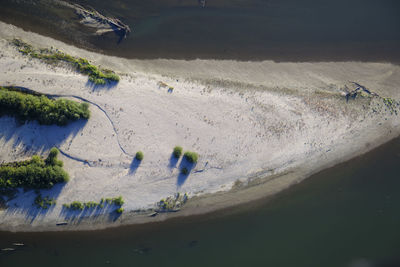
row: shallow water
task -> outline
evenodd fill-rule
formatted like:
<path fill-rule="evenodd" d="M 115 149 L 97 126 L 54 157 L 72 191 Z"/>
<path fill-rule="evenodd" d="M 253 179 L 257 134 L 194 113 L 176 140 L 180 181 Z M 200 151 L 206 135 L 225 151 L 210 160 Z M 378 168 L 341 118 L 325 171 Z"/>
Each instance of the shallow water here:
<path fill-rule="evenodd" d="M 204 216 L 199 216 L 182 219 L 175 219 L 162 223 L 91 232 L 71 233 L 38 233 L 22 234 L 0 233 L 0 248 L 10 247 L 12 242 L 22 242 L 27 245 L 12 252 L 1 252 L 0 257 L 0 266 L 158 266 L 302 266 L 306 267 L 315 266 L 400 266 L 400 199 L 399 188 L 400 138 L 391 142 L 363 156 L 317 174 L 270 199 L 262 200 L 236 208 Z M 356 265 L 368 263 L 374 265 Z"/>
<path fill-rule="evenodd" d="M 59 39 L 68 43 L 110 54 L 131 58 L 167 58 L 184 59 L 207 58 L 253 60 L 273 59 L 279 61 L 330 61 L 351 60 L 400 62 L 400 2 L 395 0 L 240 0 L 233 1 L 225 0 L 208 0 L 205 8 L 200 7 L 197 0 L 123 0 L 115 1 L 93 0 L 79 0 L 74 2 L 94 7 L 102 13 L 120 18 L 132 27 L 132 32 L 125 41 L 118 43 L 118 37 L 112 33 L 102 36 L 93 36 L 89 29 L 79 24 L 76 15 L 70 10 L 50 4 L 48 0 L 0 0 L 0 19 L 26 29 Z"/>

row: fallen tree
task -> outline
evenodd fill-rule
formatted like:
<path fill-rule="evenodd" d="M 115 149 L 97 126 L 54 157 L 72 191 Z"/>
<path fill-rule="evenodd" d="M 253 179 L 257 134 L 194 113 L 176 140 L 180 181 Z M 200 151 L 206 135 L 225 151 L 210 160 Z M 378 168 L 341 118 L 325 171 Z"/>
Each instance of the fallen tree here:
<path fill-rule="evenodd" d="M 58 1 L 59 4 L 66 6 L 73 9 L 80 19 L 80 23 L 86 26 L 91 27 L 96 29 L 96 34 L 100 35 L 109 32 L 114 32 L 123 38 L 126 38 L 131 31 L 130 27 L 117 18 L 109 17 L 103 15 L 92 7 L 84 7 L 78 4 L 65 2 L 66 1 Z"/>

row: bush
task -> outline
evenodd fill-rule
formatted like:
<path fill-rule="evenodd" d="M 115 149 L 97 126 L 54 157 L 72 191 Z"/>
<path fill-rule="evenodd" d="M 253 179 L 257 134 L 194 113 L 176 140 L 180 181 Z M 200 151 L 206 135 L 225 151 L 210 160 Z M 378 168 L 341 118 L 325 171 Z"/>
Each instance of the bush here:
<path fill-rule="evenodd" d="M 136 159 L 140 161 L 142 161 L 144 157 L 144 155 L 142 151 L 138 151 L 135 156 Z"/>
<path fill-rule="evenodd" d="M 184 153 L 184 158 L 191 163 L 197 163 L 198 159 L 198 154 L 194 152 L 192 152 L 188 151 Z"/>
<path fill-rule="evenodd" d="M 45 161 L 46 164 L 49 165 L 58 165 L 57 158 L 59 151 L 57 148 L 53 147 L 50 151 L 49 155 L 48 156 Z"/>
<path fill-rule="evenodd" d="M 90 202 L 85 202 L 84 204 L 85 208 L 94 208 L 98 206 L 99 206 L 99 204 L 93 201 L 88 201 Z"/>
<path fill-rule="evenodd" d="M 173 150 L 173 155 L 175 158 L 179 158 L 182 154 L 183 149 L 181 149 L 183 148 L 179 146 L 175 146 Z"/>
<path fill-rule="evenodd" d="M 52 152 L 46 160 L 46 161 L 38 156 L 33 156 L 31 160 L 29 160 L 18 162 L 14 162 L 0 165 L 0 188 L 16 188 L 21 187 L 27 189 L 48 189 L 59 183 L 68 182 L 69 178 L 68 173 L 61 168 L 62 162 L 56 159 L 59 150 L 52 149 Z M 47 160 L 52 157 L 51 155 L 55 156 L 51 160 Z"/>
<path fill-rule="evenodd" d="M 43 198 L 41 195 L 42 194 L 38 194 L 35 199 L 34 202 L 35 205 L 39 208 L 47 209 L 51 206 L 56 204 L 56 201 L 54 199 L 47 196 Z"/>
<path fill-rule="evenodd" d="M 122 196 L 118 196 L 120 197 L 114 198 L 112 199 L 112 203 L 116 205 L 121 206 L 124 204 L 124 200 L 123 200 Z"/>
<path fill-rule="evenodd" d="M 118 214 L 122 214 L 124 210 L 121 206 L 120 208 L 116 209 L 116 211 Z"/>
<path fill-rule="evenodd" d="M 19 92 L 12 88 L 8 89 L 0 86 L 0 117 L 2 114 L 6 115 L 15 116 L 22 121 L 36 120 L 41 124 L 49 125 L 54 124 L 61 126 L 67 125 L 69 121 L 74 121 L 80 119 L 88 119 L 90 115 L 89 107 L 87 103 L 78 103 L 74 101 L 63 99 L 54 100 L 42 95 L 35 95 L 23 92 Z"/>
<path fill-rule="evenodd" d="M 189 173 L 188 169 L 185 167 L 183 167 L 180 172 L 181 174 L 186 175 Z"/>
<path fill-rule="evenodd" d="M 121 207 L 124 203 L 122 196 L 118 196 L 120 197 L 110 198 L 105 198 L 107 199 L 102 198 L 99 203 L 92 201 L 87 202 L 83 202 L 75 201 L 69 204 L 63 204 L 63 207 L 67 209 L 76 210 L 91 209 L 99 207 L 101 209 L 108 205 L 115 205 L 120 207 L 117 209 L 122 209 L 121 214 L 123 210 Z"/>
<path fill-rule="evenodd" d="M 68 208 L 74 210 L 83 210 L 85 206 L 84 205 L 84 204 L 78 201 L 76 201 L 72 202 L 71 204 L 69 204 Z"/>

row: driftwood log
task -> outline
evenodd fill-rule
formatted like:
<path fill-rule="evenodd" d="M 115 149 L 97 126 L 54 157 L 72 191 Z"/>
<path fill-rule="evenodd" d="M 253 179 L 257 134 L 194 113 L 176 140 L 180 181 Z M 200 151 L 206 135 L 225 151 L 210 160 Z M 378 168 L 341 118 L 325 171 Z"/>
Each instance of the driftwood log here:
<path fill-rule="evenodd" d="M 78 4 L 65 2 L 66 1 L 56 1 L 58 4 L 72 8 L 81 20 L 79 22 L 85 25 L 96 29 L 96 34 L 100 35 L 109 32 L 114 32 L 121 37 L 120 41 L 125 38 L 131 31 L 129 25 L 125 24 L 120 20 L 116 18 L 108 17 L 103 15 L 92 7 L 84 7 Z"/>
<path fill-rule="evenodd" d="M 375 96 L 379 96 L 379 95 L 369 90 L 364 86 L 360 84 L 355 82 L 350 82 L 356 87 L 355 89 L 351 91 L 346 93 L 345 97 L 347 102 L 350 98 L 355 99 L 359 93 L 364 92 L 368 94 L 368 95 Z"/>
<path fill-rule="evenodd" d="M 204 8 L 206 5 L 206 0 L 198 0 L 199 5 Z"/>

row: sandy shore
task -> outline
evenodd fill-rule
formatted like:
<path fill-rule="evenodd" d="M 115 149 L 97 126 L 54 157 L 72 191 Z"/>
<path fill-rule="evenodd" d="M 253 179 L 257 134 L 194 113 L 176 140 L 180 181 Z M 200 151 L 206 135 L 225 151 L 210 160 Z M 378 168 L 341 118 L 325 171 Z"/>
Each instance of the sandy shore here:
<path fill-rule="evenodd" d="M 67 127 L 41 126 L 34 122 L 18 125 L 12 117 L 0 117 L 0 162 L 24 159 L 36 153 L 46 154 L 54 144 L 71 157 L 60 156 L 72 180 L 67 184 L 41 193 L 57 198 L 57 205 L 48 211 L 40 211 L 33 207 L 34 192 L 21 192 L 18 197 L 8 202 L 9 209 L 0 212 L 0 230 L 24 231 L 96 229 L 121 225 L 164 220 L 171 217 L 204 213 L 274 194 L 320 170 L 344 161 L 378 146 L 400 134 L 400 117 L 386 107 L 381 98 L 358 98 L 347 102 L 343 94 L 350 81 L 356 81 L 381 96 L 400 100 L 400 67 L 393 64 L 349 62 L 303 63 L 247 62 L 200 60 L 189 61 L 171 60 L 130 60 L 91 53 L 36 34 L 24 31 L 8 24 L 0 23 L 0 84 L 23 86 L 39 92 L 82 97 L 98 105 L 90 105 L 92 116 L 88 122 L 76 122 Z M 72 55 L 85 57 L 97 64 L 116 70 L 122 77 L 117 86 L 105 88 L 94 87 L 87 83 L 87 77 L 65 68 L 51 66 L 23 56 L 7 42 L 17 36 L 39 47 L 55 47 Z M 76 201 L 93 201 L 120 195 L 125 199 L 124 214 L 118 218 L 113 218 L 106 212 L 64 214 L 61 204 Z M 181 211 L 152 217 L 148 216 L 157 201 L 180 192 L 188 194 L 191 198 Z M 174 145 L 180 145 L 186 150 L 198 152 L 201 158 L 188 177 L 179 176 L 180 161 L 170 160 Z M 139 165 L 132 160 L 137 150 L 144 151 L 144 161 Z M 160 81 L 175 88 L 172 93 L 160 85 Z M 56 223 L 68 221 L 69 225 L 57 228 Z"/>

